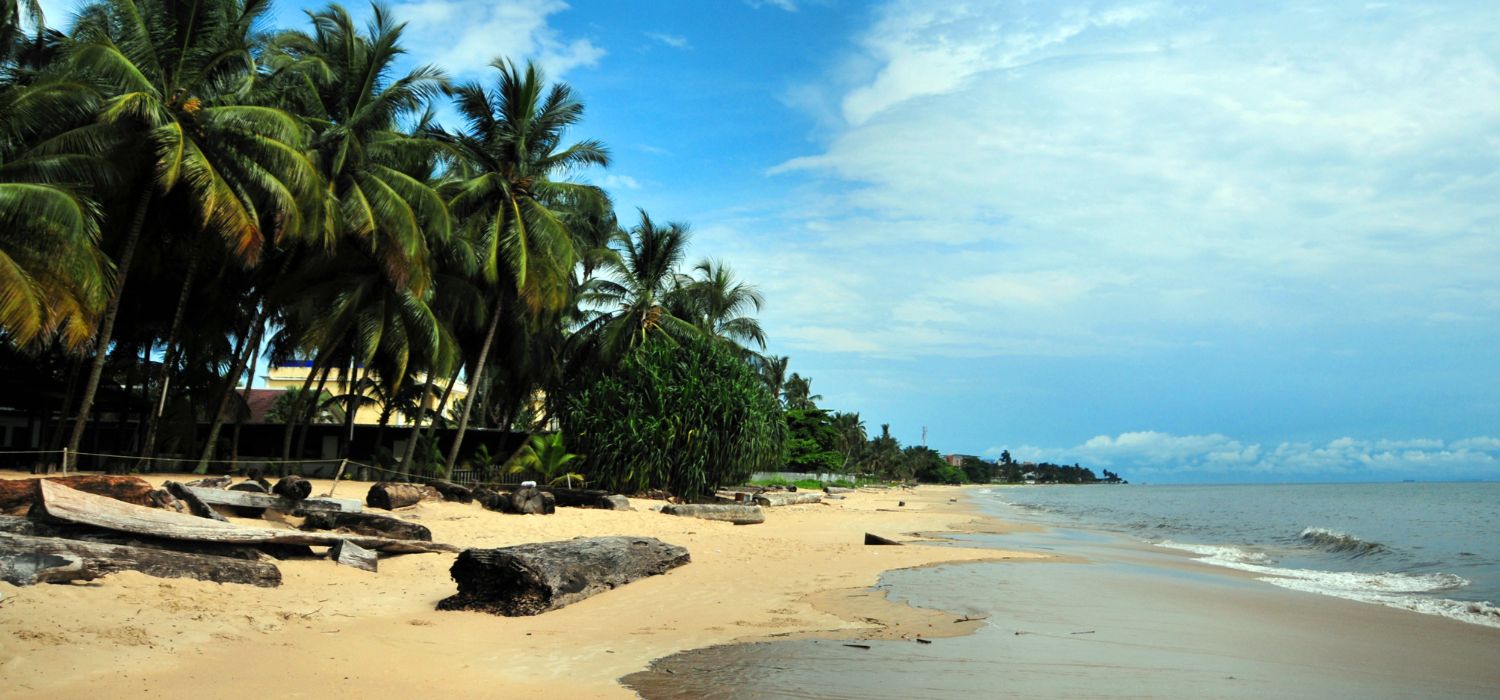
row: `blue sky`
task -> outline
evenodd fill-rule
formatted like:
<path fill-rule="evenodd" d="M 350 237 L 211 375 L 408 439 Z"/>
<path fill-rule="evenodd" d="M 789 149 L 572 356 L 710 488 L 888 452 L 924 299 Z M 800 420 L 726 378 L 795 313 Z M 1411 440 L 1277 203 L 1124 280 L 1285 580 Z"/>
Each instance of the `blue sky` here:
<path fill-rule="evenodd" d="M 1500 316 L 1500 5 L 1492 2 L 852 2 L 805 0 L 679 2 L 414 0 L 390 4 L 408 22 L 412 57 L 441 64 L 461 79 L 482 78 L 492 56 L 533 57 L 580 92 L 589 110 L 578 136 L 600 138 L 613 148 L 614 167 L 581 175 L 611 190 L 627 223 L 635 206 L 695 228 L 694 257 L 722 257 L 769 297 L 763 320 L 773 345 L 834 409 L 859 411 L 874 432 L 885 422 L 903 442 L 927 441 L 940 451 L 1057 460 L 1112 468 L 1137 481 L 1322 481 L 1500 477 L 1500 373 L 1495 362 Z M 301 3 L 281 2 L 283 23 L 297 22 Z M 67 4 L 44 2 L 55 22 Z"/>

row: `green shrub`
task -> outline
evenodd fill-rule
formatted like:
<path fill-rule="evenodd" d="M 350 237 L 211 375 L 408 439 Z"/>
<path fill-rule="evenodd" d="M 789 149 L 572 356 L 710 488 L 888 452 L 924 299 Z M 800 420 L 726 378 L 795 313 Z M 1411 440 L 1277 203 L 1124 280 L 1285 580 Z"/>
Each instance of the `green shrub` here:
<path fill-rule="evenodd" d="M 724 484 L 742 483 L 753 472 L 777 469 L 784 447 L 787 429 L 779 406 L 755 371 L 743 360 L 721 344 L 704 338 L 688 337 L 677 343 L 655 340 L 633 350 L 615 366 L 604 369 L 565 396 L 559 418 L 570 449 L 587 456 L 585 469 L 598 488 L 630 493 L 661 487 L 682 496 L 705 496 Z"/>

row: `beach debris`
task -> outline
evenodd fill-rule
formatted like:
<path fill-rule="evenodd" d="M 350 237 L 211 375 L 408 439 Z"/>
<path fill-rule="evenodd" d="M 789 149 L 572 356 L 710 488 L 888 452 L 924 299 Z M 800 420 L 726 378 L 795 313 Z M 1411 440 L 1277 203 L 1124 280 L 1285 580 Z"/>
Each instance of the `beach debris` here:
<path fill-rule="evenodd" d="M 856 489 L 844 487 L 832 486 L 825 486 L 823 489 L 825 493 L 832 494 L 843 494 L 854 493 Z"/>
<path fill-rule="evenodd" d="M 354 543 L 347 540 L 342 540 L 329 549 L 329 558 L 339 564 L 374 573 L 378 571 L 378 555 L 374 552 L 361 547 Z"/>
<path fill-rule="evenodd" d="M 727 522 L 739 525 L 759 524 L 765 522 L 765 515 L 760 506 L 752 505 L 718 504 L 681 504 L 664 506 L 661 510 L 662 514 L 684 517 L 688 517 Z"/>
<path fill-rule="evenodd" d="M 302 530 L 339 530 L 352 532 L 356 534 L 407 540 L 432 541 L 432 535 L 430 529 L 423 525 L 393 517 L 369 513 L 317 512 L 306 513 L 301 527 Z"/>
<path fill-rule="evenodd" d="M 225 544 L 174 540 L 120 532 L 111 530 L 67 523 L 45 522 L 28 518 L 11 516 L 0 516 L 0 532 L 26 536 L 56 538 L 106 544 L 151 548 L 186 553 L 226 557 L 245 560 L 257 560 L 261 558 L 261 546 Z"/>
<path fill-rule="evenodd" d="M 225 475 L 226 476 L 210 477 L 185 483 L 186 486 L 201 488 L 225 489 L 230 488 L 233 481 L 232 477 Z"/>
<path fill-rule="evenodd" d="M 292 501 L 300 501 L 309 497 L 312 492 L 312 483 L 301 476 L 290 475 L 281 478 L 271 489 L 271 493 L 275 494 Z"/>
<path fill-rule="evenodd" d="M 850 643 L 846 643 L 841 646 L 853 648 L 868 650 L 873 646 L 865 644 Z"/>
<path fill-rule="evenodd" d="M 1094 634 L 1096 630 L 1089 630 L 1085 631 L 1072 632 L 1069 634 L 1074 635 Z"/>
<path fill-rule="evenodd" d="M 310 498 L 299 501 L 288 500 L 282 497 L 253 490 L 259 487 L 251 481 L 235 486 L 232 490 L 205 489 L 187 486 L 188 491 L 206 504 L 214 506 L 228 506 L 237 516 L 259 518 L 268 509 L 290 513 L 295 512 L 363 512 L 363 504 L 353 499 Z M 240 491 L 240 485 L 251 487 Z"/>
<path fill-rule="evenodd" d="M 766 492 L 758 494 L 754 497 L 755 504 L 769 507 L 802 504 L 820 503 L 824 495 L 820 492 L 789 492 L 780 493 Z"/>
<path fill-rule="evenodd" d="M 435 490 L 444 501 L 463 503 L 471 503 L 475 499 L 472 490 L 468 487 L 437 479 L 421 479 L 422 483 Z"/>
<path fill-rule="evenodd" d="M 932 640 L 925 639 L 920 637 L 913 638 L 917 643 L 926 644 L 932 644 Z"/>
<path fill-rule="evenodd" d="M 574 507 L 593 508 L 609 510 L 630 510 L 629 500 L 624 496 L 597 489 L 582 489 L 550 487 L 541 487 L 541 491 L 552 494 L 555 499 L 556 506 L 563 507 Z"/>
<path fill-rule="evenodd" d="M 87 474 L 61 477 L 14 479 L 0 479 L 0 512 L 17 511 L 18 515 L 38 500 L 40 494 L 39 483 L 44 480 L 62 484 L 81 491 L 107 497 L 136 505 L 149 507 L 154 505 L 152 493 L 155 489 L 151 484 L 138 477 Z"/>
<path fill-rule="evenodd" d="M 900 500 L 902 501 L 898 501 L 898 507 L 905 507 L 906 504 L 904 500 Z"/>
<path fill-rule="evenodd" d="M 162 487 L 173 497 L 186 505 L 189 513 L 194 516 L 227 522 L 227 518 L 215 510 L 189 487 L 183 484 L 173 481 L 165 481 Z"/>
<path fill-rule="evenodd" d="M 223 493 L 270 495 L 270 486 L 262 480 L 248 480 L 228 487 Z M 231 513 L 239 517 L 252 518 L 261 518 L 268 506 L 236 505 L 226 503 L 230 508 Z M 212 498 L 219 495 L 221 490 L 213 487 L 197 487 L 189 485 L 193 488 L 203 488 L 205 492 L 199 496 L 208 502 L 213 503 Z"/>
<path fill-rule="evenodd" d="M 380 482 L 371 486 L 366 497 L 366 504 L 371 507 L 392 510 L 417 504 L 424 498 L 426 492 L 421 486 L 413 484 L 396 482 Z"/>
<path fill-rule="evenodd" d="M 864 535 L 864 545 L 892 545 L 899 546 L 904 543 L 867 532 Z"/>
<path fill-rule="evenodd" d="M 541 491 L 534 487 L 521 487 L 507 492 L 497 492 L 482 488 L 476 490 L 475 496 L 482 506 L 489 510 L 510 514 L 534 514 L 547 515 L 555 513 L 556 499 L 553 494 Z"/>
<path fill-rule="evenodd" d="M 510 616 L 527 616 L 553 610 L 645 577 L 661 574 L 690 562 L 689 550 L 649 537 L 613 536 L 529 544 L 492 549 L 467 549 L 460 553 L 449 573 L 458 585 L 458 593 L 439 602 L 438 610 L 470 610 Z"/>
<path fill-rule="evenodd" d="M 79 580 L 87 581 L 121 571 L 136 571 L 159 578 L 186 578 L 223 583 L 241 583 L 265 587 L 280 586 L 281 573 L 274 564 L 262 561 L 168 551 L 151 548 L 97 543 L 66 539 L 0 533 L 0 579 L 19 587 L 44 582 L 58 583 Z"/>
<path fill-rule="evenodd" d="M 297 544 L 317 546 L 331 546 L 342 540 L 351 540 L 363 547 L 388 552 L 455 552 L 459 549 L 451 545 L 422 541 L 306 532 L 245 526 L 206 519 L 182 513 L 152 509 L 78 491 L 59 484 L 44 481 L 41 485 L 42 497 L 37 504 L 40 516 L 46 519 L 153 537 L 198 542 L 251 545 L 270 544 Z"/>

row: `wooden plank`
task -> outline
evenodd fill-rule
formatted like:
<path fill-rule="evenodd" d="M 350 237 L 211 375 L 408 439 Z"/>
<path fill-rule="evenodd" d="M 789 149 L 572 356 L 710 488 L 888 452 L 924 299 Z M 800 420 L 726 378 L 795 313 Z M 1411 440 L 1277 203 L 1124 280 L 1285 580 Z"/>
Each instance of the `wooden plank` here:
<path fill-rule="evenodd" d="M 268 562 L 63 539 L 0 533 L 0 580 L 22 586 L 43 582 L 87 581 L 121 571 L 136 571 L 159 578 L 186 578 L 223 583 L 242 583 L 264 587 L 275 587 L 281 584 L 281 574 L 275 565 Z"/>
<path fill-rule="evenodd" d="M 363 511 L 363 504 L 354 499 L 311 498 L 295 501 L 269 494 L 240 491 L 186 487 L 206 504 L 255 508 L 267 508 L 287 512 L 298 510 L 309 512 L 346 512 L 357 513 Z"/>
<path fill-rule="evenodd" d="M 353 535 L 343 535 L 250 527 L 204 519 L 186 514 L 137 506 L 77 491 L 58 484 L 44 481 L 41 485 L 42 497 L 37 505 L 42 515 L 51 519 L 131 533 L 172 539 L 237 544 L 300 544 L 316 546 L 331 546 L 341 541 L 348 540 L 368 549 L 390 552 L 458 552 L 459 548 L 446 544 Z"/>
<path fill-rule="evenodd" d="M 346 540 L 339 543 L 330 549 L 329 556 L 338 564 L 374 573 L 378 571 L 378 557 L 377 553 L 360 547 L 352 542 Z"/>

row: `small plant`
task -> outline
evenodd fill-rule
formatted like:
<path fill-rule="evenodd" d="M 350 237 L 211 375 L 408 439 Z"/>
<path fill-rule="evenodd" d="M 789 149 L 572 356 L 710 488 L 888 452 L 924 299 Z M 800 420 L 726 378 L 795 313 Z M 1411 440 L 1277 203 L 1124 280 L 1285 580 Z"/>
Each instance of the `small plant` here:
<path fill-rule="evenodd" d="M 559 432 L 546 435 L 533 435 L 527 445 L 521 449 L 511 464 L 510 470 L 511 474 L 533 474 L 538 476 L 540 481 L 554 486 L 561 482 L 571 488 L 575 479 L 583 484 L 584 475 L 567 471 L 568 465 L 580 459 L 579 455 L 568 453 L 562 436 Z"/>

